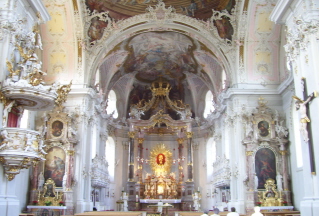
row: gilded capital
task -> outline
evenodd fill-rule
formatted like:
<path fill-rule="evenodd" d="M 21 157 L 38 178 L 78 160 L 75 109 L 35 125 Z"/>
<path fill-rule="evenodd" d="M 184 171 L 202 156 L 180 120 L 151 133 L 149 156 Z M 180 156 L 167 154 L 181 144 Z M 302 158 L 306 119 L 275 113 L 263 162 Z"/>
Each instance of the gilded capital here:
<path fill-rule="evenodd" d="M 253 155 L 253 151 L 246 151 L 246 156 L 252 156 Z"/>
<path fill-rule="evenodd" d="M 3 163 L 5 162 L 5 160 L 3 156 L 0 157 L 0 162 Z"/>
<path fill-rule="evenodd" d="M 143 138 L 139 138 L 137 139 L 139 144 L 143 144 L 143 143 L 145 139 Z"/>
<path fill-rule="evenodd" d="M 280 150 L 279 153 L 284 156 L 285 155 L 287 154 L 287 150 Z"/>
<path fill-rule="evenodd" d="M 188 132 L 186 133 L 187 137 L 188 138 L 192 138 L 193 134 L 193 132 Z"/>
<path fill-rule="evenodd" d="M 131 131 L 129 133 L 128 131 L 128 135 L 130 138 L 134 138 L 136 133 L 137 132 Z"/>
<path fill-rule="evenodd" d="M 179 144 L 183 144 L 184 138 L 177 138 L 178 145 Z"/>
<path fill-rule="evenodd" d="M 74 156 L 75 152 L 74 150 L 67 150 L 67 154 L 71 156 Z"/>

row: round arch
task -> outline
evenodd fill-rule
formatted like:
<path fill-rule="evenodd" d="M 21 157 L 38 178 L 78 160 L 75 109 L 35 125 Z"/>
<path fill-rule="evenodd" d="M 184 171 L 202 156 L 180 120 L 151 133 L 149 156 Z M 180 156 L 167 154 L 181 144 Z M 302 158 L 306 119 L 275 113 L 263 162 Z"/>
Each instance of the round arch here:
<path fill-rule="evenodd" d="M 89 80 L 90 85 L 94 85 L 95 74 L 100 65 L 103 63 L 106 56 L 113 52 L 116 46 L 126 39 L 139 34 L 152 31 L 168 31 L 181 33 L 193 38 L 205 45 L 214 55 L 225 71 L 230 82 L 237 77 L 233 77 L 231 71 L 235 71 L 233 67 L 237 64 L 231 64 L 232 60 L 237 58 L 230 58 L 229 54 L 224 54 L 229 52 L 235 45 L 228 43 L 215 34 L 211 27 L 208 27 L 206 22 L 201 21 L 181 14 L 173 13 L 171 7 L 165 8 L 165 4 L 161 2 L 148 13 L 139 15 L 120 21 L 113 25 L 109 25 L 104 31 L 104 33 L 101 39 L 95 42 L 93 46 L 88 45 L 86 71 L 88 71 L 86 79 Z M 157 11 L 163 12 L 163 16 L 158 16 Z"/>

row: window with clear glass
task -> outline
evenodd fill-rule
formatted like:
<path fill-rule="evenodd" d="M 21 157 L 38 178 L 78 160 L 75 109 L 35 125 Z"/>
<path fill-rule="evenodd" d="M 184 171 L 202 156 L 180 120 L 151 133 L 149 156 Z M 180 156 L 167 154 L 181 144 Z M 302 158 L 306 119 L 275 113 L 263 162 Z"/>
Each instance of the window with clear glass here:
<path fill-rule="evenodd" d="M 113 118 L 117 118 L 118 116 L 117 107 L 116 109 L 116 104 L 117 98 L 115 93 L 112 89 L 109 93 L 108 98 L 108 102 L 107 109 L 106 109 L 108 114 L 110 114 L 114 112 L 113 117 Z"/>
<path fill-rule="evenodd" d="M 205 106 L 204 115 L 203 113 L 204 118 L 207 118 L 208 114 L 209 114 L 215 110 L 213 99 L 213 95 L 211 91 L 210 90 L 206 93 L 205 102 Z"/>

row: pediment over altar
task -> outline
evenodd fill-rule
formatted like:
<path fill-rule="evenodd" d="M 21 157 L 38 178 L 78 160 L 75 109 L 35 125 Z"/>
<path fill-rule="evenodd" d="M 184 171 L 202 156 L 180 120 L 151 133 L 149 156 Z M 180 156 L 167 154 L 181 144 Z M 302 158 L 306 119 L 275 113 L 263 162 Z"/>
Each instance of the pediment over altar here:
<path fill-rule="evenodd" d="M 175 120 L 171 118 L 168 114 L 164 114 L 162 109 L 158 112 L 148 120 L 128 119 L 129 124 L 136 129 L 143 130 L 150 130 L 156 126 L 160 127 L 163 125 L 172 129 L 173 130 L 180 130 L 184 128 L 185 130 L 190 128 L 193 120 L 191 119 L 179 120 Z"/>

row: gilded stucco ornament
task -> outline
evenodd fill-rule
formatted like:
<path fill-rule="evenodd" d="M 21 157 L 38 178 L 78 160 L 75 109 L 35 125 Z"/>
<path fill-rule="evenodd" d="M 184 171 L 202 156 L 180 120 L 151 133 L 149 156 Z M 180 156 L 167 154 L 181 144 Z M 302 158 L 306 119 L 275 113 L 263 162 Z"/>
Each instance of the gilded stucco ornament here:
<path fill-rule="evenodd" d="M 25 109 L 38 111 L 52 109 L 54 105 L 54 101 L 56 97 L 55 87 L 44 86 L 43 77 L 46 73 L 41 70 L 42 66 L 42 63 L 36 54 L 38 50 L 42 50 L 42 41 L 39 32 L 39 26 L 36 24 L 32 31 L 22 30 L 24 31 L 17 30 L 12 33 L 14 37 L 12 44 L 14 44 L 14 58 L 6 60 L 7 72 L 7 77 L 3 82 L 1 92 L 8 98 L 16 101 L 17 105 L 22 105 Z M 18 27 L 21 25 L 24 26 L 25 22 L 21 22 Z M 40 24 L 41 19 L 39 16 L 39 22 Z"/>
<path fill-rule="evenodd" d="M 62 104 L 66 101 L 68 94 L 71 90 L 72 80 L 69 84 L 65 85 L 63 85 L 59 86 L 57 90 L 56 91 L 57 95 L 58 95 L 55 101 L 56 106 L 58 107 L 62 107 Z"/>
<path fill-rule="evenodd" d="M 32 130 L 17 128 L 7 128 L 5 127 L 1 129 L 0 157 L 0 161 L 4 167 L 4 171 L 9 181 L 13 180 L 16 175 L 20 173 L 20 170 L 28 168 L 32 165 L 36 165 L 39 161 L 44 160 L 44 156 L 46 153 L 44 150 L 43 140 L 41 138 L 40 133 Z"/>

